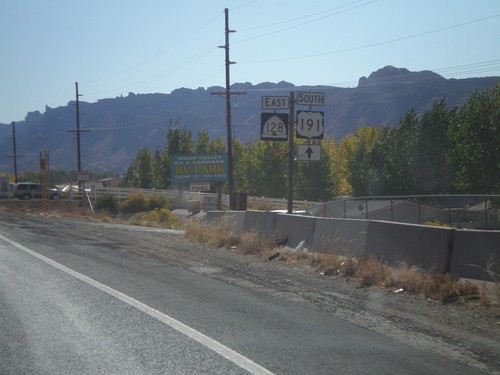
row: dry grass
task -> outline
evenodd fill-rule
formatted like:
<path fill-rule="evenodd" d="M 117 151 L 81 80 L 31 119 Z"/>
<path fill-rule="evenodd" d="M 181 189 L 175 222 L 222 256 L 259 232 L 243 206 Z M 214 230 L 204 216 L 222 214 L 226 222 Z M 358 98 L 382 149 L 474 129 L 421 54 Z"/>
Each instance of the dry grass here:
<path fill-rule="evenodd" d="M 214 227 L 198 220 L 189 220 L 184 226 L 185 233 L 184 236 L 187 239 L 200 243 L 205 243 L 205 244 L 209 243 L 213 235 Z"/>
<path fill-rule="evenodd" d="M 317 272 L 327 276 L 336 276 L 353 279 L 358 282 L 358 287 L 366 287 L 375 286 L 418 294 L 430 299 L 437 300 L 447 303 L 456 301 L 460 299 L 475 299 L 480 301 L 484 304 L 489 302 L 487 290 L 480 290 L 477 284 L 467 281 L 462 281 L 450 274 L 433 274 L 405 264 L 389 265 L 379 262 L 376 258 L 369 256 L 351 257 L 333 253 L 322 254 L 297 251 L 286 248 L 278 248 L 276 239 L 264 236 L 255 231 L 246 232 L 238 236 L 233 233 L 226 224 L 208 224 L 200 222 L 192 221 L 186 224 L 186 238 L 214 245 L 218 247 L 235 246 L 241 254 L 252 254 L 268 259 L 275 259 L 285 262 L 300 262 L 314 267 Z"/>
<path fill-rule="evenodd" d="M 261 235 L 256 231 L 249 231 L 241 234 L 241 240 L 238 247 L 238 251 L 243 254 L 252 254 L 266 257 L 267 256 L 274 251 L 276 247 L 274 239 L 270 237 Z"/>

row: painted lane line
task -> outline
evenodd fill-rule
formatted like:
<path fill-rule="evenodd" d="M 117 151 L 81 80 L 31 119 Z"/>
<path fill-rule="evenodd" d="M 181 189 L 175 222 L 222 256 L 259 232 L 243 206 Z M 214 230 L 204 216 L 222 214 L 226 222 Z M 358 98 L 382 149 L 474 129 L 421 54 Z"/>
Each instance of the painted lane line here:
<path fill-rule="evenodd" d="M 28 254 L 58 269 L 73 277 L 110 295 L 158 320 L 197 342 L 230 361 L 252 374 L 259 375 L 273 375 L 273 373 L 233 350 L 215 340 L 171 317 L 129 296 L 97 281 L 40 254 L 0 234 L 0 239 L 6 242 Z"/>

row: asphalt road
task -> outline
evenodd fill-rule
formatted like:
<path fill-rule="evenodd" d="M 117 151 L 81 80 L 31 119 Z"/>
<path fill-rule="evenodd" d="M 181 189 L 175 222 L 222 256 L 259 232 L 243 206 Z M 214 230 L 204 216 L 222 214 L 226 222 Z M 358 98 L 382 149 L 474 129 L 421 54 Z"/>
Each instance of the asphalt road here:
<path fill-rule="evenodd" d="M 466 367 L 438 355 L 413 348 L 392 339 L 326 314 L 256 291 L 213 279 L 176 266 L 121 250 L 119 244 L 99 244 L 77 238 L 43 236 L 43 225 L 54 225 L 45 218 L 36 218 L 26 222 L 0 218 L 0 374 L 288 374 L 481 374 L 477 370 Z M 149 235 L 163 236 L 167 247 L 169 237 L 179 234 L 153 231 Z"/>

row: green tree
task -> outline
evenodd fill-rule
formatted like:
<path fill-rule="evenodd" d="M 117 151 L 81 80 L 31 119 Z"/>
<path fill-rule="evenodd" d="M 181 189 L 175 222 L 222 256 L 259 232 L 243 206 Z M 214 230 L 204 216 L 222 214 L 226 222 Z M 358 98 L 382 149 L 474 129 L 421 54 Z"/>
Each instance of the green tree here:
<path fill-rule="evenodd" d="M 452 145 L 452 154 L 457 167 L 453 184 L 457 191 L 463 193 L 473 193 L 482 194 L 487 193 L 496 194 L 500 193 L 500 84 L 496 84 L 492 88 L 481 93 L 474 93 L 460 109 L 457 118 L 449 132 Z"/>
<path fill-rule="evenodd" d="M 422 194 L 439 194 L 452 192 L 452 183 L 454 172 L 454 166 L 449 156 L 450 145 L 448 135 L 453 122 L 456 116 L 456 109 L 448 110 L 444 99 L 435 103 L 432 108 L 423 115 L 421 121 L 420 135 L 417 146 L 417 153 L 415 167 L 415 173 L 417 193 Z"/>
<path fill-rule="evenodd" d="M 330 200 L 337 195 L 337 190 L 334 175 L 334 167 L 333 169 L 331 154 L 325 151 L 325 147 L 323 147 L 323 143 L 319 143 L 322 150 L 321 155 L 321 161 L 317 162 L 295 162 L 294 185 L 294 196 L 301 200 L 320 201 L 326 201 Z"/>
<path fill-rule="evenodd" d="M 415 194 L 415 160 L 417 143 L 419 139 L 420 124 L 415 111 L 411 109 L 406 115 L 402 117 L 397 128 L 386 127 L 381 130 L 380 135 L 371 152 L 371 161 L 374 168 L 376 178 L 372 186 L 373 194 L 378 195 Z"/>
<path fill-rule="evenodd" d="M 135 159 L 129 167 L 124 177 L 122 184 L 124 186 L 130 187 L 147 188 L 153 188 L 153 171 L 152 156 L 150 150 L 146 149 L 142 149 L 137 152 Z"/>
<path fill-rule="evenodd" d="M 373 126 L 359 127 L 354 134 L 354 147 L 352 155 L 349 155 L 348 164 L 349 183 L 352 187 L 352 191 L 354 195 L 359 196 L 371 195 L 373 191 L 373 187 L 376 180 L 375 170 L 372 165 L 371 158 L 371 151 L 378 138 L 381 130 Z"/>

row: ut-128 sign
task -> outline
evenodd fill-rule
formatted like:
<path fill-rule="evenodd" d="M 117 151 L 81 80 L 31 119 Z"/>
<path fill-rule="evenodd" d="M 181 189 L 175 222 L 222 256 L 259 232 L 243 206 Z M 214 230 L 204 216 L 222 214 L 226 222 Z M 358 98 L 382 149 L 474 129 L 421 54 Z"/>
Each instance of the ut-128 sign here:
<path fill-rule="evenodd" d="M 288 141 L 288 122 L 289 118 L 288 114 L 280 113 L 261 113 L 261 134 L 260 139 L 264 141 Z"/>
<path fill-rule="evenodd" d="M 170 161 L 171 183 L 178 183 L 203 182 L 212 181 L 225 181 L 228 179 L 227 170 L 227 154 L 223 153 L 210 153 L 208 154 L 175 154 L 170 156 Z"/>

